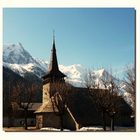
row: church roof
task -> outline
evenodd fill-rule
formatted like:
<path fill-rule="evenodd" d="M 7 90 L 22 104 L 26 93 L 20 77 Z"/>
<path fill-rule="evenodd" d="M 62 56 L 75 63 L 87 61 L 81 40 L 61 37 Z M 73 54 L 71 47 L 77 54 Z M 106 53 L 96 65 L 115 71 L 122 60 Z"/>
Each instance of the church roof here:
<path fill-rule="evenodd" d="M 84 126 L 93 125 L 97 125 L 102 123 L 101 113 L 97 106 L 96 102 L 88 95 L 88 90 L 85 88 L 74 88 L 70 94 L 69 94 L 68 98 L 67 105 L 69 109 L 76 121 L 78 123 Z M 120 113 L 115 117 L 120 119 L 118 120 L 121 122 L 115 122 L 119 124 L 120 124 L 126 121 L 127 120 L 123 120 L 123 115 L 121 114 L 128 114 L 126 113 L 130 114 L 132 110 L 131 109 L 130 107 L 121 96 L 118 96 L 117 102 L 118 101 L 116 106 L 118 106 L 118 112 Z M 97 92 L 97 94 L 99 90 L 97 89 L 96 88 L 94 92 Z M 128 117 L 124 119 L 128 119 L 129 117 L 129 115 L 128 116 Z M 121 115 L 122 117 L 122 118 L 120 117 Z"/>
<path fill-rule="evenodd" d="M 61 78 L 66 77 L 66 75 L 62 73 L 62 72 L 58 70 L 57 72 L 51 71 L 50 70 L 47 74 L 42 77 L 43 79 L 50 78 L 54 78 L 52 77 L 57 78 Z"/>

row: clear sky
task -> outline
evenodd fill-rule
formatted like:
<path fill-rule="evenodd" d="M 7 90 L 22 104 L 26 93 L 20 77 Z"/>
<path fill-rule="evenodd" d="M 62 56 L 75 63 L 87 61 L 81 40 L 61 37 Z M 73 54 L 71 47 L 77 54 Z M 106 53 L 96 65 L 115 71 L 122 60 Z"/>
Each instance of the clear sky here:
<path fill-rule="evenodd" d="M 132 8 L 115 8 L 110 9 L 106 8 L 75 8 L 77 9 L 71 8 L 21 8 L 5 8 L 3 11 L 4 17 L 3 15 L 4 35 L 4 44 L 21 42 L 25 49 L 30 52 L 31 55 L 35 57 L 45 59 L 49 61 L 52 44 L 52 38 L 53 30 L 55 30 L 56 42 L 57 55 L 59 64 L 67 65 L 76 64 L 81 64 L 88 68 L 95 67 L 105 67 L 112 66 L 113 68 L 117 68 L 125 66 L 125 65 L 134 63 L 135 58 L 134 54 L 135 50 L 135 10 Z"/>

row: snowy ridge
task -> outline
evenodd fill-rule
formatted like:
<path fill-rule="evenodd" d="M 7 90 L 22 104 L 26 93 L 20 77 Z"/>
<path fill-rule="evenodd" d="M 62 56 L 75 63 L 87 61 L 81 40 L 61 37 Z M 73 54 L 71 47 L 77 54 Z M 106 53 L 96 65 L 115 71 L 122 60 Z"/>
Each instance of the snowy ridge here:
<path fill-rule="evenodd" d="M 12 44 L 4 45 L 3 52 L 3 66 L 8 68 L 15 72 L 21 76 L 22 76 L 23 78 L 26 73 L 31 73 L 39 77 L 40 78 L 47 73 L 48 69 L 48 61 L 46 61 L 32 57 L 29 52 L 26 51 L 23 47 L 21 43 L 16 43 L 18 44 Z M 75 86 L 79 87 L 83 86 L 83 80 L 86 72 L 87 72 L 85 68 L 82 65 L 78 64 L 74 64 L 69 66 L 59 65 L 60 72 L 61 71 L 67 76 L 66 80 Z M 112 75 L 108 73 L 105 69 L 99 69 L 101 70 L 92 71 L 92 73 L 96 78 L 96 84 L 98 84 L 100 88 L 104 88 L 104 86 L 102 80 L 102 79 L 104 76 L 113 77 Z M 116 79 L 116 83 L 121 87 L 121 91 L 124 96 L 125 96 L 127 101 L 130 102 L 132 102 L 126 97 L 130 97 L 130 95 L 128 94 L 124 94 L 125 93 L 123 89 L 125 85 L 120 81 L 121 80 Z"/>
<path fill-rule="evenodd" d="M 44 76 L 45 72 L 43 68 L 34 63 L 22 64 L 12 64 L 4 62 L 3 61 L 3 66 L 8 68 L 15 72 L 21 76 L 24 77 L 24 74 L 29 73 L 35 74 L 37 77 L 41 78 L 43 74 Z M 46 69 L 47 71 L 47 68 Z"/>
<path fill-rule="evenodd" d="M 12 44 L 4 45 L 3 52 L 3 65 L 8 68 L 9 68 L 13 71 L 19 74 L 20 76 L 24 77 L 24 74 L 28 72 L 28 73 L 32 73 L 39 77 L 40 79 L 41 77 L 47 70 L 48 66 L 48 62 L 40 59 L 33 58 L 23 47 L 21 43 L 16 43 L 18 44 Z"/>
<path fill-rule="evenodd" d="M 69 82 L 76 86 L 81 86 L 82 84 L 82 77 L 85 70 L 83 66 L 79 64 L 76 64 L 68 66 L 60 65 L 59 64 L 59 69 L 66 75 Z"/>
<path fill-rule="evenodd" d="M 3 54 L 3 64 L 4 66 L 9 68 L 23 77 L 26 72 L 34 74 L 40 78 L 48 71 L 48 61 L 46 61 L 32 57 L 23 47 L 21 43 L 17 43 L 17 44 L 4 45 Z M 59 65 L 59 69 L 68 77 L 66 79 L 75 86 L 84 86 L 82 85 L 85 74 L 87 72 L 85 68 L 82 65 L 78 64 L 74 64 L 69 66 Z M 104 69 L 99 69 L 101 70 L 94 71 L 92 72 L 93 74 L 96 78 L 96 83 L 100 85 L 100 88 L 104 88 L 103 85 L 102 81 L 101 79 L 105 76 L 113 77 Z"/>

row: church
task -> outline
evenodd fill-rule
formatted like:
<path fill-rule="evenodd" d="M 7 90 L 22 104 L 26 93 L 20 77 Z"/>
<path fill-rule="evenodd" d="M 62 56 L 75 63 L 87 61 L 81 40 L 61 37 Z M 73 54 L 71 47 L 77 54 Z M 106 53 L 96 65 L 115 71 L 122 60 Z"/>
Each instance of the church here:
<path fill-rule="evenodd" d="M 42 101 L 42 105 L 35 111 L 36 115 L 36 126 L 37 128 L 48 127 L 60 128 L 61 126 L 61 124 L 60 119 L 61 115 L 59 115 L 60 111 L 57 106 L 55 102 L 54 105 L 52 99 L 54 98 L 54 94 L 59 90 L 60 92 L 60 88 L 65 88 L 66 87 L 68 86 L 66 82 L 65 84 L 65 79 L 66 75 L 62 73 L 59 69 L 57 60 L 55 44 L 55 39 L 53 36 L 53 44 L 52 48 L 51 59 L 48 73 L 42 77 L 43 79 L 43 90 Z M 67 107 L 65 108 L 67 108 L 64 112 L 63 118 L 65 118 L 61 121 L 63 121 L 63 126 L 70 129 L 75 129 L 76 125 L 77 125 L 75 120 L 71 113 L 69 111 Z M 56 88 L 57 86 L 57 90 Z M 61 87 L 60 86 L 61 84 Z"/>
<path fill-rule="evenodd" d="M 36 114 L 36 128 L 39 129 L 46 127 L 61 128 L 61 127 L 72 130 L 77 130 L 82 127 L 87 126 L 101 126 L 102 124 L 102 117 L 101 112 L 97 109 L 96 104 L 94 101 L 93 103 L 87 94 L 87 88 L 75 87 L 65 82 L 65 79 L 66 75 L 62 73 L 59 69 L 58 64 L 56 50 L 55 38 L 53 35 L 53 42 L 52 46 L 50 64 L 48 73 L 42 77 L 43 81 L 42 103 L 34 113 Z M 131 115 L 131 109 L 129 105 L 121 98 L 118 104 L 122 104 L 120 111 L 116 117 L 115 120 L 115 125 L 123 126 L 127 126 L 131 124 L 130 113 Z M 109 125 L 110 121 L 109 117 L 107 117 L 107 125 Z M 63 91 L 66 96 L 63 96 Z M 96 89 L 95 92 L 97 92 Z"/>

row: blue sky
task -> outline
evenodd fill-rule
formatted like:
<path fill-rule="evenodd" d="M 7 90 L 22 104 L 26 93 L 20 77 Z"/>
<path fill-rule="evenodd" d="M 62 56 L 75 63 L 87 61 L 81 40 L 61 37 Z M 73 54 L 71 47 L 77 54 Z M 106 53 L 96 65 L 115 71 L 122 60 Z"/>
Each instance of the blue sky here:
<path fill-rule="evenodd" d="M 135 59 L 134 53 L 135 49 L 134 42 L 135 44 L 135 10 L 132 8 L 75 8 L 77 9 L 71 8 L 4 8 L 3 12 L 4 40 L 4 44 L 21 42 L 25 49 L 30 52 L 31 55 L 35 57 L 45 59 L 49 61 L 52 44 L 52 38 L 53 30 L 55 30 L 56 41 L 56 45 L 58 60 L 59 64 L 69 65 L 74 64 L 81 64 L 87 68 L 96 67 L 94 68 L 103 67 L 107 67 L 120 68 L 128 64 L 133 64 Z"/>

